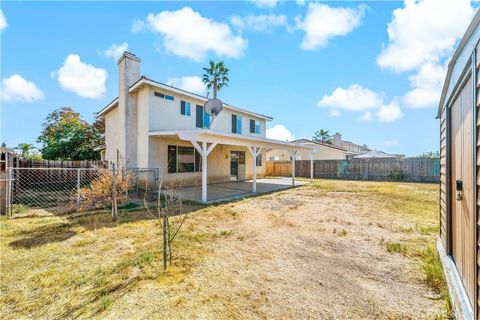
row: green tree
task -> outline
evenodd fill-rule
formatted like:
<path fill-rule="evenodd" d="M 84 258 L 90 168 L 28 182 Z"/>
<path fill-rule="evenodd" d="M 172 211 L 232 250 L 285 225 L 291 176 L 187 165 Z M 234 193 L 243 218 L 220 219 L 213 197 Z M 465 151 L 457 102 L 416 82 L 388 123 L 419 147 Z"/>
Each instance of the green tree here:
<path fill-rule="evenodd" d="M 419 158 L 439 158 L 440 156 L 440 155 L 439 151 L 431 151 L 427 152 L 424 152 L 417 156 Z"/>
<path fill-rule="evenodd" d="M 19 143 L 17 147 L 15 148 L 20 149 L 21 153 L 20 155 L 22 159 L 28 159 L 35 158 L 36 155 L 32 155 L 31 152 L 32 150 L 36 149 L 33 144 L 25 143 Z"/>
<path fill-rule="evenodd" d="M 202 80 L 208 90 L 213 89 L 213 97 L 217 99 L 217 92 L 221 90 L 224 87 L 228 87 L 229 79 L 228 77 L 229 69 L 225 66 L 223 61 L 216 63 L 211 59 L 207 68 L 203 68 L 204 72 Z"/>
<path fill-rule="evenodd" d="M 96 160 L 100 159 L 100 154 L 94 148 L 104 143 L 103 136 L 103 120 L 98 120 L 92 125 L 82 119 L 79 114 L 69 107 L 64 107 L 50 113 L 43 124 L 41 134 L 38 138 L 38 142 L 43 144 L 41 150 L 44 159 L 53 160 Z"/>
<path fill-rule="evenodd" d="M 325 130 L 321 129 L 315 132 L 312 138 L 313 141 L 325 143 L 330 144 L 334 143 L 333 142 L 333 136 L 329 134 L 329 130 Z"/>

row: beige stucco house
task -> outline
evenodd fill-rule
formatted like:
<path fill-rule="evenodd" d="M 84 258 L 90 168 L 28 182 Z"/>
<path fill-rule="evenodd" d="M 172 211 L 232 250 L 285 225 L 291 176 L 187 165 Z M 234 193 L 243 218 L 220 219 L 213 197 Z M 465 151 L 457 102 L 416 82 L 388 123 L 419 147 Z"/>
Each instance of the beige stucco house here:
<path fill-rule="evenodd" d="M 347 159 L 347 150 L 336 146 L 320 142 L 318 142 L 306 139 L 297 139 L 290 142 L 317 149 L 313 154 L 313 160 L 342 160 Z M 267 150 L 266 155 L 267 160 L 272 161 L 283 161 L 290 160 L 290 156 L 289 152 L 281 149 L 274 149 L 270 150 Z M 310 160 L 310 151 L 306 150 L 299 150 L 296 157 L 297 160 Z"/>
<path fill-rule="evenodd" d="M 119 96 L 98 113 L 105 118 L 105 142 L 104 159 L 112 163 L 140 168 L 158 168 L 161 178 L 166 182 L 180 181 L 184 185 L 190 185 L 201 178 L 202 184 L 202 200 L 207 201 L 207 183 L 248 180 L 253 179 L 253 192 L 256 193 L 256 178 L 265 176 L 265 150 L 274 148 L 285 150 L 294 156 L 299 150 L 308 151 L 313 149 L 299 144 L 274 140 L 266 138 L 266 121 L 272 121 L 271 117 L 246 110 L 224 103 L 222 112 L 212 120 L 204 111 L 203 106 L 209 98 L 158 82 L 141 75 L 140 69 L 141 60 L 132 53 L 125 52 L 118 61 L 119 79 Z"/>

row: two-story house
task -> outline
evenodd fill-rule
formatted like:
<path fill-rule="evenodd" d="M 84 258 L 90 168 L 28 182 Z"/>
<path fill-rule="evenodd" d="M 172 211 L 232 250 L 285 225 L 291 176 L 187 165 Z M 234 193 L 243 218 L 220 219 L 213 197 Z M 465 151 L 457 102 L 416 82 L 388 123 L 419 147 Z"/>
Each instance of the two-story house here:
<path fill-rule="evenodd" d="M 202 201 L 207 201 L 207 183 L 253 179 L 253 193 L 256 193 L 256 178 L 265 175 L 265 149 L 285 149 L 294 155 L 299 150 L 313 150 L 299 144 L 279 141 L 266 138 L 266 122 L 271 121 L 272 117 L 249 111 L 224 103 L 222 111 L 213 119 L 204 110 L 204 105 L 209 98 L 158 82 L 141 75 L 140 70 L 141 60 L 133 54 L 126 52 L 118 59 L 119 96 L 98 113 L 105 118 L 105 141 L 104 160 L 129 167 L 146 168 L 158 168 L 162 179 L 166 182 L 179 181 L 184 185 L 192 185 L 201 175 L 202 181 Z"/>

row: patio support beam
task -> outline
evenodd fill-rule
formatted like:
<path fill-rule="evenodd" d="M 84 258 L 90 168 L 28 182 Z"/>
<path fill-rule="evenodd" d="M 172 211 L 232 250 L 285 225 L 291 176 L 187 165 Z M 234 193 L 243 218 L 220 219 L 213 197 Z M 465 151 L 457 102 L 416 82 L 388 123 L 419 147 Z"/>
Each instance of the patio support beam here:
<path fill-rule="evenodd" d="M 256 194 L 257 192 L 256 179 L 256 161 L 257 157 L 261 152 L 261 147 L 249 146 L 247 148 L 252 156 L 253 160 L 252 161 L 253 168 L 252 166 L 253 174 L 253 181 L 252 186 L 253 184 L 252 190 L 253 194 Z"/>
<path fill-rule="evenodd" d="M 191 143 L 200 154 L 202 158 L 202 202 L 206 204 L 208 200 L 207 195 L 207 162 L 208 156 L 218 143 L 213 143 L 208 146 L 206 141 L 202 141 L 201 144 L 201 148 L 197 141 L 192 140 Z"/>
<path fill-rule="evenodd" d="M 314 149 L 308 152 L 310 159 L 310 178 L 313 182 L 314 174 L 314 161 L 315 155 L 318 151 L 318 149 Z"/>
<path fill-rule="evenodd" d="M 290 158 L 291 156 L 292 172 L 292 186 L 295 186 L 295 162 L 296 160 L 297 150 L 289 150 Z"/>

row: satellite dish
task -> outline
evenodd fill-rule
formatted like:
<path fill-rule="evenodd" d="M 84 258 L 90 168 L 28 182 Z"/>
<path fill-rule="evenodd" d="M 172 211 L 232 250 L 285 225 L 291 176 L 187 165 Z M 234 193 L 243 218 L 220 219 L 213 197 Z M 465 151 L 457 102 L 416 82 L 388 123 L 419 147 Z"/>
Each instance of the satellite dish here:
<path fill-rule="evenodd" d="M 204 106 L 204 109 L 206 113 L 214 117 L 218 115 L 221 111 L 223 109 L 223 105 L 222 101 L 216 98 L 215 98 L 207 101 Z"/>

